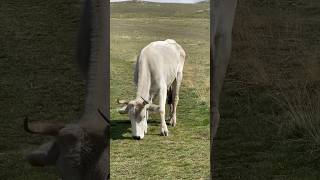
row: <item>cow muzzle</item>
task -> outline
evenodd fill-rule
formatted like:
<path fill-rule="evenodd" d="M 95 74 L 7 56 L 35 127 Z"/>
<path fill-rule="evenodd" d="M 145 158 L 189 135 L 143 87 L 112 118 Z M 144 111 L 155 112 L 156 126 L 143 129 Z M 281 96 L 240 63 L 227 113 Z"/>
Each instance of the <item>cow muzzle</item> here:
<path fill-rule="evenodd" d="M 140 140 L 143 139 L 139 136 L 133 136 L 133 139 L 136 140 Z"/>

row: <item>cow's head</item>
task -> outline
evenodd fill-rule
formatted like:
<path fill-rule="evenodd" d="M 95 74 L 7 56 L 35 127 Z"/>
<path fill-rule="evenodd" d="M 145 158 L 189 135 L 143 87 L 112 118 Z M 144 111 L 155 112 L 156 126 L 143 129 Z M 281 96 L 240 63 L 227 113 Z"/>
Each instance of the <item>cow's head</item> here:
<path fill-rule="evenodd" d="M 92 171 L 100 171 L 95 166 L 95 164 L 99 159 L 105 148 L 107 146 L 104 134 L 108 132 L 98 133 L 91 129 L 85 127 L 80 123 L 67 124 L 35 123 L 29 123 L 27 117 L 24 122 L 24 126 L 26 131 L 31 133 L 43 135 L 49 135 L 54 137 L 52 140 L 43 144 L 38 148 L 30 153 L 26 157 L 30 164 L 34 166 L 43 166 L 52 165 L 56 166 L 59 174 L 62 179 L 73 180 L 80 180 L 93 173 Z"/>
<path fill-rule="evenodd" d="M 148 115 L 149 111 L 157 111 L 158 107 L 157 105 L 151 104 L 147 101 L 145 99 L 141 98 L 141 100 L 138 99 L 130 101 L 121 100 L 117 100 L 119 104 L 123 104 L 124 106 L 120 109 L 117 111 L 121 114 L 128 114 L 129 118 L 131 122 L 132 132 L 132 137 L 135 139 L 139 140 L 144 138 L 144 134 L 147 133 L 147 123 Z"/>

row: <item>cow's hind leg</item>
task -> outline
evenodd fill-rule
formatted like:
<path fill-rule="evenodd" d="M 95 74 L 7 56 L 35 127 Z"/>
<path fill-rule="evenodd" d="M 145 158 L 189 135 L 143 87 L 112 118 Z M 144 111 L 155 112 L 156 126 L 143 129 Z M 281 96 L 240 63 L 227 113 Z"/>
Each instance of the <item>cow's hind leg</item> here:
<path fill-rule="evenodd" d="M 173 107 L 172 103 L 173 99 L 172 86 L 172 84 L 169 89 L 167 91 L 167 103 L 169 107 L 169 116 L 168 120 L 170 120 L 172 116 L 173 111 Z"/>
<path fill-rule="evenodd" d="M 165 108 L 167 92 L 167 88 L 166 87 L 162 87 L 160 90 L 159 97 L 159 111 L 161 119 L 160 135 L 164 136 L 168 136 L 169 134 L 169 133 L 165 120 Z"/>
<path fill-rule="evenodd" d="M 172 115 L 170 121 L 170 125 L 172 126 L 176 126 L 176 117 L 177 107 L 179 99 L 179 92 L 182 80 L 182 72 L 178 72 L 176 80 L 173 82 L 172 89 L 172 94 L 173 98 L 172 105 Z"/>

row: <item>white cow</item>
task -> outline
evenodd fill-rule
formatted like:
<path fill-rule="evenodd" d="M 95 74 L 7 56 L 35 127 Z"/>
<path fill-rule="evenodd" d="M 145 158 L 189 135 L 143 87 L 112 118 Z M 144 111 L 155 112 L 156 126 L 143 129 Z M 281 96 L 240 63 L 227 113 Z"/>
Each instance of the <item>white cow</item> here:
<path fill-rule="evenodd" d="M 118 102 L 126 105 L 118 112 L 122 114 L 128 113 L 132 128 L 132 135 L 134 139 L 143 139 L 144 135 L 147 131 L 147 121 L 148 111 L 160 112 L 161 120 L 160 134 L 167 137 L 169 133 L 165 120 L 165 107 L 167 96 L 167 91 L 172 88 L 169 92 L 172 92 L 172 114 L 170 120 L 170 124 L 175 127 L 176 123 L 176 113 L 179 96 L 179 91 L 182 80 L 184 63 L 186 54 L 182 47 L 174 40 L 170 39 L 163 41 L 156 41 L 151 43 L 142 49 L 136 63 L 134 79 L 137 89 L 136 98 L 130 102 L 126 101 L 120 101 Z M 152 101 L 155 96 L 159 96 L 159 105 L 153 105 Z"/>
<path fill-rule="evenodd" d="M 211 180 L 213 177 L 213 169 L 214 165 L 213 161 L 214 149 L 213 150 L 214 144 L 213 140 L 216 134 L 219 122 L 220 117 L 219 110 L 219 99 L 222 87 L 230 57 L 231 51 L 231 42 L 232 30 L 235 13 L 237 2 L 237 0 L 214 0 L 211 4 L 211 24 L 213 25 L 211 31 L 211 55 L 210 55 L 212 67 L 211 68 L 211 87 L 212 85 L 211 94 L 211 102 L 210 104 L 212 117 L 211 120 Z"/>

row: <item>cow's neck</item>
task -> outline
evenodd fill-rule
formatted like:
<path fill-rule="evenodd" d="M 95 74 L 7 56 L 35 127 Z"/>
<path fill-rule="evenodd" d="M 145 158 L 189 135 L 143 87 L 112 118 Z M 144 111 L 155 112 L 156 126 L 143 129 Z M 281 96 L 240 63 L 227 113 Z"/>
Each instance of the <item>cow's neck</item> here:
<path fill-rule="evenodd" d="M 94 150 L 90 155 L 92 159 L 88 162 L 83 179 L 90 179 L 103 180 L 108 179 L 109 169 L 109 138 L 110 128 L 97 110 L 99 108 L 104 113 L 107 118 L 110 118 L 109 113 L 109 104 L 107 100 L 109 93 L 109 63 L 108 65 L 109 57 L 109 43 L 107 40 L 109 35 L 108 30 L 109 26 L 108 21 L 108 9 L 109 9 L 107 1 L 103 0 L 91 0 L 90 3 L 90 15 L 89 26 L 91 27 L 89 34 L 90 39 L 88 39 L 90 46 L 89 57 L 90 55 L 89 67 L 87 77 L 87 83 L 85 107 L 84 113 L 80 121 L 81 126 L 86 128 L 85 129 L 96 137 L 92 138 L 100 143 L 94 143 Z"/>
<path fill-rule="evenodd" d="M 138 75 L 137 90 L 136 99 L 138 100 L 142 100 L 141 97 L 145 99 L 145 100 L 149 100 L 150 96 L 151 78 L 150 73 L 148 70 L 147 65 L 145 61 L 139 61 L 139 71 Z"/>
<path fill-rule="evenodd" d="M 107 97 L 109 89 L 108 88 L 108 81 L 107 77 L 108 73 L 108 56 L 107 29 L 107 17 L 104 17 L 107 13 L 102 12 L 105 10 L 102 4 L 102 0 L 96 0 L 92 2 L 92 10 L 91 15 L 92 13 L 91 24 L 91 44 L 89 68 L 87 82 L 88 80 L 87 90 L 86 107 L 85 111 L 89 111 L 89 112 L 93 111 L 96 113 L 97 108 L 101 108 L 106 109 L 107 101 Z"/>
<path fill-rule="evenodd" d="M 87 78 L 87 95 L 85 105 L 85 111 L 83 116 L 81 119 L 81 124 L 87 128 L 100 133 L 104 133 L 105 122 L 102 117 L 98 115 L 97 110 L 99 107 L 104 114 L 109 118 L 109 110 L 107 99 L 108 94 L 109 96 L 108 82 L 109 84 L 108 78 L 109 68 L 108 64 L 109 52 L 109 45 L 107 41 L 109 35 L 107 32 L 109 26 L 107 22 L 108 18 L 108 14 L 106 11 L 107 3 L 102 0 L 95 0 L 91 2 L 90 15 L 91 17 L 89 21 L 91 26 L 89 44 L 90 42 L 90 57 L 89 68 Z"/>

